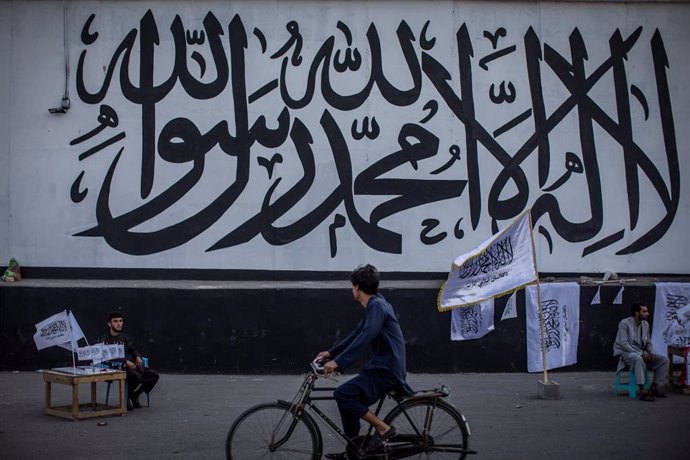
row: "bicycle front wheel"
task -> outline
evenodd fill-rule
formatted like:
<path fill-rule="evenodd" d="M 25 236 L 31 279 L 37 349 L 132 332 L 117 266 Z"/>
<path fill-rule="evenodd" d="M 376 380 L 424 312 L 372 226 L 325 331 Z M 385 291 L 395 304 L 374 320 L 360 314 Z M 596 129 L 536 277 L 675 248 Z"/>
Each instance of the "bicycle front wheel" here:
<path fill-rule="evenodd" d="M 469 431 L 462 414 L 450 404 L 442 400 L 413 400 L 407 401 L 396 407 L 386 416 L 385 422 L 390 425 L 394 425 L 399 435 L 392 440 L 410 442 L 409 455 L 405 456 L 410 458 L 459 459 L 465 459 L 467 455 Z"/>
<path fill-rule="evenodd" d="M 300 417 L 296 417 L 289 404 L 275 403 L 268 403 L 252 407 L 238 417 L 229 430 L 226 441 L 226 459 L 231 460 L 262 459 L 319 459 L 321 455 L 321 443 L 319 433 L 314 421 L 306 413 L 302 413 Z"/>

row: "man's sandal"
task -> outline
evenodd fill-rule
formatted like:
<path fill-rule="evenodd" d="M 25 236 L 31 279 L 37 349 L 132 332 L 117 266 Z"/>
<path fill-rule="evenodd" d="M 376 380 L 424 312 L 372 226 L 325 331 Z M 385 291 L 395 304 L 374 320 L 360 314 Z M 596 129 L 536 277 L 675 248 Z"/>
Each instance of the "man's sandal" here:
<path fill-rule="evenodd" d="M 366 448 L 367 451 L 372 451 L 377 449 L 383 445 L 398 434 L 394 426 L 390 426 L 388 430 L 384 434 L 375 433 Z"/>

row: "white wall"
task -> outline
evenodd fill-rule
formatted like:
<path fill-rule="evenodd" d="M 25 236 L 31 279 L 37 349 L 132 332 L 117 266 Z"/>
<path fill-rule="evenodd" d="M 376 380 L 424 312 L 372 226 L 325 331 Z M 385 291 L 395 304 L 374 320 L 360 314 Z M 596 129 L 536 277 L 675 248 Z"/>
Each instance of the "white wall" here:
<path fill-rule="evenodd" d="M 67 2 L 70 111 L 50 116 L 47 109 L 59 105 L 64 83 L 63 2 L 11 2 L 0 4 L 0 94 L 11 103 L 0 116 L 0 258 L 18 257 L 20 264 L 55 267 L 244 268 L 282 270 L 348 270 L 361 262 L 372 262 L 387 271 L 446 271 L 455 256 L 468 251 L 492 234 L 492 215 L 501 230 L 525 208 L 551 212 L 534 213 L 540 270 L 549 272 L 689 273 L 688 155 L 690 6 L 687 3 L 488 3 L 488 2 Z M 419 91 L 409 99 L 385 95 L 376 83 L 361 101 L 350 99 L 351 107 L 323 96 L 323 64 L 316 68 L 313 97 L 304 106 L 288 108 L 281 94 L 281 66 L 286 63 L 285 90 L 299 100 L 307 90 L 311 64 L 333 39 L 333 53 L 327 61 L 331 87 L 339 96 L 365 92 L 374 65 L 372 46 L 366 32 L 374 25 L 382 48 L 381 69 L 390 83 L 401 90 L 416 88 L 395 31 L 405 22 L 415 39 L 411 43 L 411 63 L 427 64 L 419 73 Z M 242 109 L 235 100 L 239 75 L 245 76 L 249 127 L 264 115 L 267 127 L 278 127 L 277 116 L 286 109 L 291 136 L 269 147 L 254 138 L 249 149 L 219 144 L 209 135 L 209 148 L 181 148 L 182 160 L 163 155 L 157 145 L 166 130 L 170 140 L 191 142 L 191 134 L 171 130 L 171 121 L 183 116 L 204 135 L 215 127 L 234 136 Z M 217 76 L 210 45 L 212 27 L 203 28 L 209 11 L 221 26 L 222 61 L 229 63 L 241 53 L 231 51 L 230 22 L 237 15 L 246 36 L 245 72 L 236 64 L 216 95 L 184 88 L 178 75 L 173 75 L 176 42 L 171 31 L 178 14 L 184 31 L 184 62 L 192 78 L 210 84 Z M 136 100 L 142 94 L 127 88 L 123 74 L 138 88 L 142 62 L 149 63 L 139 52 L 150 7 L 160 43 L 153 47 L 153 84 L 164 86 L 169 77 L 171 85 L 146 109 Z M 267 225 L 273 219 L 261 210 L 264 197 L 272 190 L 268 203 L 286 208 L 273 225 L 285 228 L 277 242 L 249 232 L 229 243 L 227 237 L 258 214 Z M 112 80 L 102 99 L 89 102 L 78 94 L 77 81 L 95 94 L 106 79 L 112 56 L 130 32 L 134 33 L 128 67 L 122 74 L 124 55 L 114 61 Z M 398 137 L 403 129 L 430 137 L 416 161 L 400 151 Z M 102 104 L 116 111 L 119 123 L 74 146 L 69 143 L 97 128 Z M 300 65 L 293 64 L 299 40 L 284 55 L 274 58 L 290 37 L 285 25 L 296 20 L 301 38 Z M 361 68 L 340 72 L 334 68 L 335 53 L 358 50 Z M 305 172 L 295 144 L 311 145 L 305 161 L 313 161 L 313 183 L 299 186 Z M 632 43 L 625 57 L 607 67 L 618 33 Z M 477 179 L 472 178 L 467 125 L 477 137 Z M 591 88 L 577 81 L 576 48 L 587 55 L 582 64 L 584 76 L 598 81 Z M 357 140 L 364 118 L 376 119 L 380 133 Z M 327 199 L 340 186 L 350 196 L 354 180 L 364 188 L 351 199 Z M 534 134 L 539 102 L 542 98 L 547 123 L 540 133 Z M 383 161 L 381 180 L 368 182 L 362 173 Z M 94 42 L 83 43 L 82 29 L 92 13 Z M 123 133 L 125 137 L 80 160 L 81 154 Z M 401 206 L 373 225 L 379 205 Z M 551 150 L 540 155 L 528 140 L 536 135 Z M 512 157 L 520 170 L 500 186 Z M 297 226 L 321 206 L 326 210 L 298 232 Z M 152 163 L 147 173 L 142 146 L 149 139 Z M 529 61 L 528 38 L 533 30 L 534 50 L 543 57 Z M 428 64 L 434 59 L 450 80 L 438 77 Z M 155 123 L 142 128 L 142 114 L 155 112 Z M 263 86 L 278 82 L 262 97 L 252 98 Z M 191 32 L 205 32 L 203 44 L 195 44 Z M 452 145 L 460 149 L 460 160 L 450 163 Z M 625 113 L 630 113 L 630 142 L 626 142 Z M 271 157 L 283 161 L 274 163 L 271 176 L 265 164 Z M 76 179 L 83 197 L 70 196 Z M 575 157 L 574 171 L 568 174 L 566 161 Z M 495 44 L 485 35 L 503 31 Z M 85 52 L 83 73 L 77 71 L 80 55 Z M 428 192 L 428 198 L 415 206 L 414 198 Z M 457 45 L 464 26 L 468 43 Z M 460 55 L 467 55 L 467 67 L 461 72 Z M 528 61 L 541 82 L 528 75 Z M 510 97 L 498 97 L 500 84 Z M 661 50 L 665 49 L 668 66 L 662 64 Z M 329 227 L 340 222 L 333 239 Z M 406 155 L 396 166 L 385 163 Z"/>
<path fill-rule="evenodd" d="M 9 117 L 10 111 L 9 102 L 10 90 L 10 66 L 4 64 L 0 69 L 0 100 L 5 101 L 5 107 L 0 112 L 0 265 L 10 260 L 9 217 L 10 143 Z M 6 5 L 0 9 L 0 62 L 10 62 L 12 45 L 11 13 L 12 9 L 11 5 Z"/>

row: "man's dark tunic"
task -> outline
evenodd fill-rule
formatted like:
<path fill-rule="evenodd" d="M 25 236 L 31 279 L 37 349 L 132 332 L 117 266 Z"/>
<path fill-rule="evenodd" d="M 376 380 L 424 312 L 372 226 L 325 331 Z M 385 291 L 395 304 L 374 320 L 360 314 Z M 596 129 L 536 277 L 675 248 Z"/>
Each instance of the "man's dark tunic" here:
<path fill-rule="evenodd" d="M 329 350 L 331 358 L 337 362 L 339 368 L 345 369 L 355 362 L 368 346 L 371 345 L 372 357 L 364 366 L 360 374 L 337 388 L 334 394 L 340 411 L 345 433 L 351 438 L 357 435 L 360 427 L 359 420 L 368 410 L 369 406 L 388 392 L 395 388 L 411 395 L 412 391 L 406 382 L 406 355 L 404 338 L 398 320 L 392 307 L 379 293 L 370 298 L 364 312 L 364 316 L 355 329 L 346 337 Z"/>

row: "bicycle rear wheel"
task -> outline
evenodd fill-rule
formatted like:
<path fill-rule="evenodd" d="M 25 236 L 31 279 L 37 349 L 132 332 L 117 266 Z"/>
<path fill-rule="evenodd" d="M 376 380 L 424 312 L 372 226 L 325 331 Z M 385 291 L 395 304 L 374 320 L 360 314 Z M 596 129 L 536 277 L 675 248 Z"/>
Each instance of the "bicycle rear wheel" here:
<path fill-rule="evenodd" d="M 319 459 L 321 455 L 321 441 L 320 434 L 313 420 L 308 414 L 304 413 L 298 418 L 291 412 L 289 404 L 277 403 L 267 403 L 250 408 L 238 417 L 229 430 L 226 441 L 226 459 L 231 460 L 262 459 Z"/>
<path fill-rule="evenodd" d="M 467 455 L 468 443 L 469 431 L 465 420 L 461 413 L 450 404 L 442 400 L 412 400 L 404 402 L 392 409 L 385 419 L 386 423 L 395 427 L 399 435 L 391 441 L 394 443 L 398 441 L 411 443 L 412 447 L 406 450 L 410 453 L 404 456 L 408 458 L 459 459 L 465 459 Z"/>

